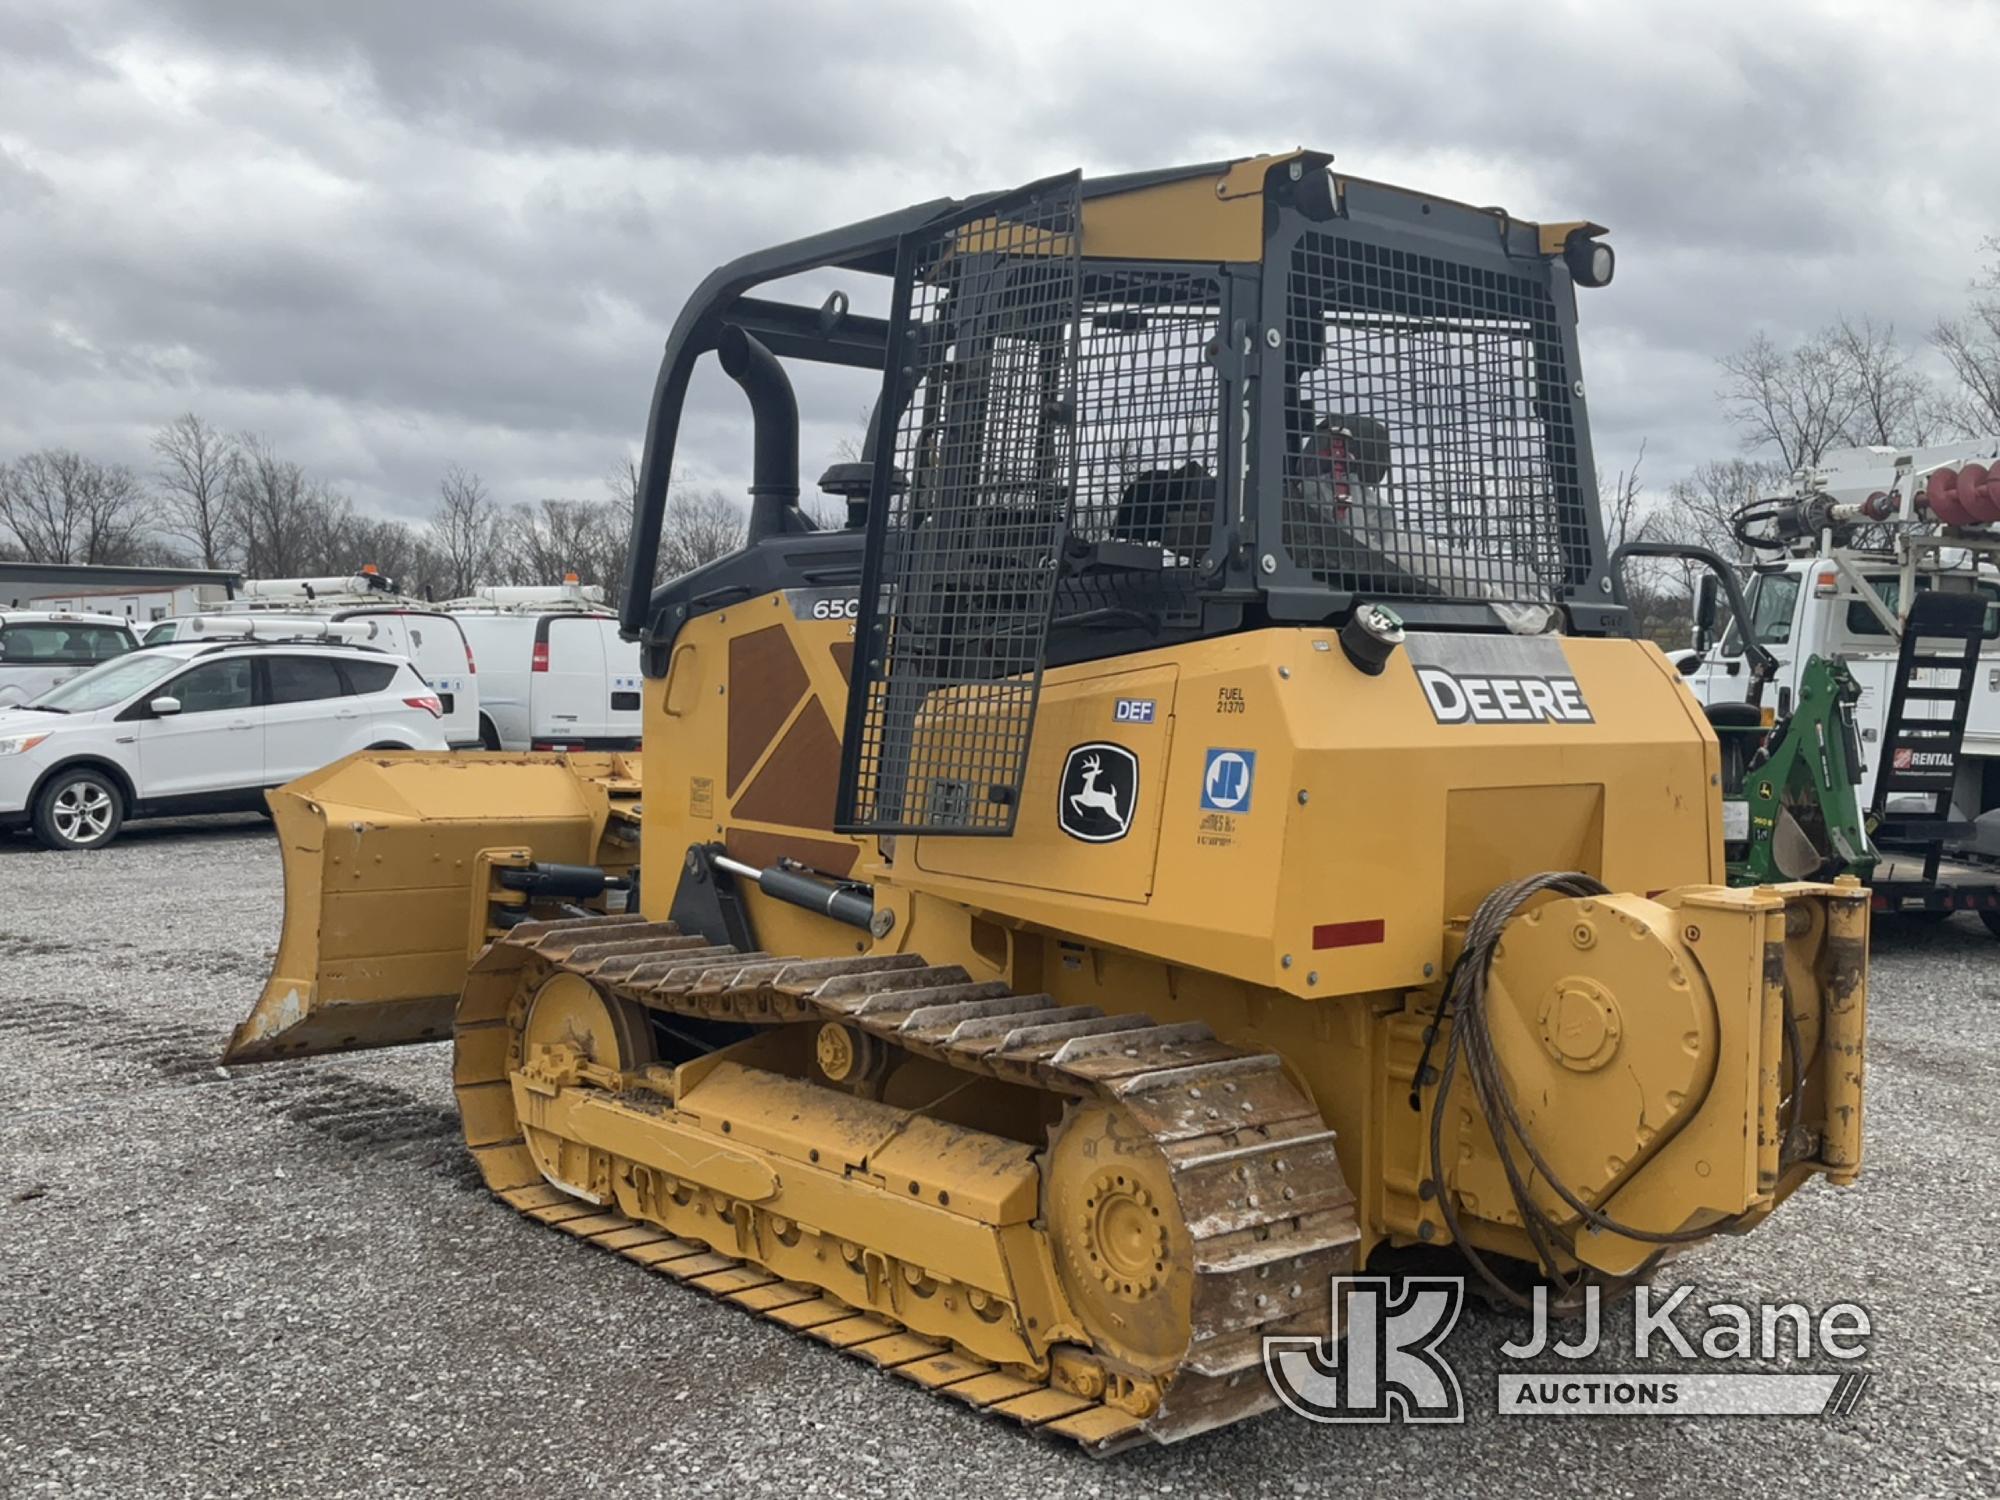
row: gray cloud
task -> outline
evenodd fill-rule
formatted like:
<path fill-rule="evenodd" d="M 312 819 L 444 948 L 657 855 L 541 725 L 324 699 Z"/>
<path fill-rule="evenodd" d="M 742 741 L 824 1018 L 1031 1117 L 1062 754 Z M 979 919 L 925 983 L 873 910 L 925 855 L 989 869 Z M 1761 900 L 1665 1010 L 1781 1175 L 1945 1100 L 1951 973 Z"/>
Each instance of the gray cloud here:
<path fill-rule="evenodd" d="M 1343 168 L 1549 219 L 1588 215 L 1613 226 L 1620 281 L 1585 301 L 1585 356 L 1599 457 L 1616 468 L 1646 439 L 1655 482 L 1733 443 L 1713 404 L 1714 358 L 1763 326 L 1782 340 L 1848 311 L 1894 321 L 1910 336 L 1961 302 L 1981 235 L 2000 230 L 2000 179 L 1987 126 L 1969 96 L 1950 109 L 1909 88 L 1913 39 L 1949 35 L 1954 77 L 2000 77 L 2000 24 L 1985 10 L 1913 2 L 1870 14 L 1805 4 L 1526 8 L 1415 3 L 1383 8 L 1026 3 L 998 12 L 896 0 L 861 7 L 769 4 L 307 3 L 303 0 L 0 0 L 0 455 L 57 442 L 140 463 L 151 427 L 190 406 L 222 425 L 255 429 L 375 510 L 420 516 L 447 462 L 479 469 L 505 498 L 591 493 L 639 439 L 658 350 L 680 302 L 708 268 L 746 250 L 941 193 L 964 193 L 1079 165 L 1106 172 L 1307 144 L 1334 151 Z M 711 374 L 697 383 L 681 453 L 690 478 L 740 485 L 746 426 L 734 390 Z M 851 431 L 868 391 L 854 379 L 802 378 L 808 466 Z"/>

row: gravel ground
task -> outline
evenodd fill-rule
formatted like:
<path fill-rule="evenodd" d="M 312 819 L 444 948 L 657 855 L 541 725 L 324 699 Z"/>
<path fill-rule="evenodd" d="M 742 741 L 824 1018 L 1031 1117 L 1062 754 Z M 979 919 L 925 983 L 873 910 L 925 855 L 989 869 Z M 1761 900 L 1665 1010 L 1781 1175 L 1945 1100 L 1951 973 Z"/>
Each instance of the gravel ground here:
<path fill-rule="evenodd" d="M 221 1074 L 215 1052 L 264 976 L 280 921 L 279 861 L 262 822 L 139 826 L 97 855 L 55 856 L 6 838 L 0 845 L 0 1219 L 0 1494 L 342 1494 L 543 1491 L 853 1494 L 1648 1494 L 1995 1494 L 2000 1359 L 2000 1179 L 1991 1132 L 2000 1085 L 2000 949 L 1973 920 L 1877 934 L 1867 1175 L 1851 1192 L 1809 1187 L 1755 1235 L 1702 1247 L 1671 1270 L 1709 1297 L 1859 1301 L 1873 1311 L 1872 1383 L 1856 1412 L 1836 1420 L 1602 1418 L 1551 1424 L 1492 1413 L 1497 1347 L 1519 1324 L 1470 1312 L 1449 1341 L 1472 1409 L 1464 1427 L 1323 1428 L 1282 1414 L 1178 1447 L 1095 1461 L 967 1411 L 523 1220 L 485 1195 L 458 1149 L 445 1050 L 436 1046 Z"/>

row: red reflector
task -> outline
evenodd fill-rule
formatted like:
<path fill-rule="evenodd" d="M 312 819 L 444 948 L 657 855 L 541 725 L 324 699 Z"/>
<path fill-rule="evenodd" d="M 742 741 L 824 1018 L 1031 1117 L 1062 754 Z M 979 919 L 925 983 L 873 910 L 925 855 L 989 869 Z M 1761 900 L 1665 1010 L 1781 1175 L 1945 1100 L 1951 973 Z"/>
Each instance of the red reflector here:
<path fill-rule="evenodd" d="M 1313 946 L 1314 950 L 1379 943 L 1384 940 L 1385 924 L 1383 918 L 1316 925 L 1313 930 Z"/>
<path fill-rule="evenodd" d="M 531 672 L 547 672 L 549 668 L 549 649 L 548 644 L 545 640 L 534 643 L 531 660 Z"/>

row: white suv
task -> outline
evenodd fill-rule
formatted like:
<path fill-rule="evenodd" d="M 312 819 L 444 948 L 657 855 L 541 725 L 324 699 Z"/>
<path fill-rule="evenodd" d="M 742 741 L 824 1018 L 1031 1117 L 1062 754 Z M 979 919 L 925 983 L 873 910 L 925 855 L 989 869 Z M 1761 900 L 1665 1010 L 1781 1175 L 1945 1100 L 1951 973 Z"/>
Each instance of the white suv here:
<path fill-rule="evenodd" d="M 435 691 L 443 708 L 442 728 L 453 748 L 481 748 L 481 724 L 473 650 L 458 623 L 442 611 L 397 604 L 311 608 L 303 601 L 295 610 L 266 607 L 164 619 L 145 632 L 143 645 L 219 639 L 236 631 L 264 636 L 287 635 L 294 637 L 336 635 L 409 660 Z"/>
<path fill-rule="evenodd" d="M 29 702 L 94 665 L 133 650 L 137 643 L 127 622 L 120 617 L 59 611 L 0 610 L 0 708 Z"/>
<path fill-rule="evenodd" d="M 315 643 L 242 639 L 144 648 L 100 664 L 19 708 L 0 709 L 0 827 L 31 826 L 44 844 L 55 849 L 91 849 L 112 841 L 125 818 L 263 808 L 263 792 L 361 749 L 446 750 L 438 696 L 406 660 L 363 648 Z"/>

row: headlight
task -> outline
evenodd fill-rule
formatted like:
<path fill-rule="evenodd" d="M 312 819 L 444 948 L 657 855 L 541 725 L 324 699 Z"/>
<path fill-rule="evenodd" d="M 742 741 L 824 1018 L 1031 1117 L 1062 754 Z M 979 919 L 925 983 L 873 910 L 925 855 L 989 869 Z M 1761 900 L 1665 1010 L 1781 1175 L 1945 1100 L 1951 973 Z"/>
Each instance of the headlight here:
<path fill-rule="evenodd" d="M 0 757 L 25 753 L 32 750 L 48 738 L 48 732 L 0 738 Z"/>
<path fill-rule="evenodd" d="M 1615 253 L 1610 246 L 1594 238 L 1585 230 L 1571 231 L 1565 244 L 1563 254 L 1573 280 L 1579 285 L 1588 288 L 1599 288 L 1609 284 L 1615 272 Z"/>

